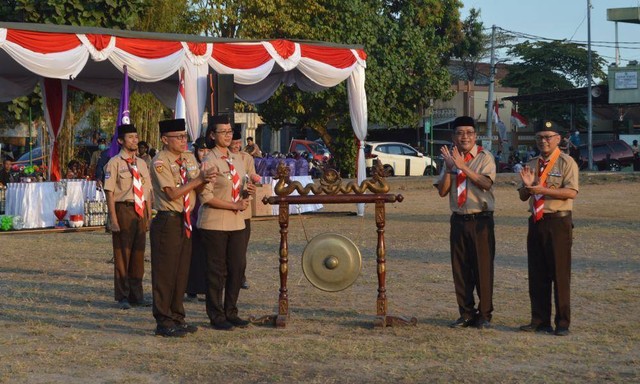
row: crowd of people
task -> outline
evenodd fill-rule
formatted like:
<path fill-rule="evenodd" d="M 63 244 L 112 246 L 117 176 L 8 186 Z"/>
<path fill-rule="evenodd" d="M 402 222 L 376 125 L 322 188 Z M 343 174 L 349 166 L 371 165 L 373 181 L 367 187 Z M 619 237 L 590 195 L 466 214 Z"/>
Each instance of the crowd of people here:
<path fill-rule="evenodd" d="M 528 201 L 530 213 L 527 238 L 528 273 L 531 314 L 530 322 L 519 328 L 525 332 L 553 333 L 558 336 L 569 335 L 570 317 L 570 291 L 573 202 L 578 192 L 578 166 L 572 157 L 560 150 L 561 136 L 558 125 L 549 121 L 540 121 L 535 128 L 535 138 L 539 154 L 528 161 L 519 172 L 521 183 L 518 190 L 521 201 Z M 449 206 L 452 213 L 450 221 L 450 250 L 455 294 L 460 317 L 449 325 L 453 328 L 475 327 L 485 329 L 492 327 L 495 244 L 494 219 L 495 196 L 493 192 L 496 173 L 496 163 L 492 154 L 476 144 L 476 129 L 473 117 L 461 116 L 454 121 L 452 139 L 454 145 L 451 151 L 446 146 L 440 149 L 445 162 L 441 173 L 435 184 L 441 197 L 449 196 Z M 552 327 L 552 296 L 555 301 L 555 314 Z"/>

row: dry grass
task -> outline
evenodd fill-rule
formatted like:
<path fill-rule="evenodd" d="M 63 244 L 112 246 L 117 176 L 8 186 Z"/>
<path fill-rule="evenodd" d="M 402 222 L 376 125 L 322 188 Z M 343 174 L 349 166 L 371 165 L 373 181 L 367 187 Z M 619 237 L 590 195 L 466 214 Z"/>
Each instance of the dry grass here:
<path fill-rule="evenodd" d="M 394 178 L 392 192 L 404 194 L 405 202 L 387 206 L 387 284 L 390 314 L 417 316 L 417 327 L 372 328 L 377 286 L 375 255 L 376 231 L 369 205 L 365 219 L 341 213 L 353 207 L 339 206 L 325 207 L 336 214 L 292 217 L 290 228 L 290 263 L 289 286 L 291 321 L 287 329 L 253 326 L 248 329 L 222 333 L 208 328 L 203 302 L 186 303 L 188 320 L 201 327 L 196 334 L 177 340 L 153 337 L 154 321 L 149 307 L 120 311 L 113 304 L 110 236 L 102 232 L 55 234 L 1 235 L 0 245 L 0 382 L 135 383 L 213 382 L 223 380 L 235 383 L 292 383 L 555 382 L 638 382 L 640 378 L 640 333 L 634 311 L 640 306 L 639 177 L 626 176 L 626 180 L 586 176 L 576 204 L 572 280 L 572 335 L 566 338 L 517 332 L 517 326 L 529 320 L 526 262 L 526 213 L 509 178 L 502 178 L 497 188 L 495 309 L 493 330 L 452 330 L 446 326 L 457 314 L 449 261 L 447 205 L 430 186 L 432 178 Z M 299 256 L 306 245 L 305 230 L 309 238 L 327 231 L 345 234 L 357 243 L 363 256 L 363 271 L 356 283 L 347 290 L 331 294 L 314 289 L 302 275 Z M 278 293 L 278 225 L 276 220 L 254 220 L 248 267 L 251 289 L 240 293 L 241 316 L 274 314 Z M 150 294 L 150 274 L 147 268 L 145 290 Z"/>

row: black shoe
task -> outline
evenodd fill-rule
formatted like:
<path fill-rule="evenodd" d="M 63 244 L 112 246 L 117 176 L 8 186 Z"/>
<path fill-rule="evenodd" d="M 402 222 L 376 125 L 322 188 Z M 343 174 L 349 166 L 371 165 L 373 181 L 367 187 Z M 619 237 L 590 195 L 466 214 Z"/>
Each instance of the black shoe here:
<path fill-rule="evenodd" d="M 128 301 L 127 299 L 122 299 L 118 301 L 118 308 L 123 310 L 127 310 L 131 308 L 131 306 Z"/>
<path fill-rule="evenodd" d="M 249 281 L 244 280 L 241 285 L 241 288 L 244 289 L 249 289 L 250 287 L 249 283 L 247 282 Z"/>
<path fill-rule="evenodd" d="M 483 329 L 491 329 L 492 327 L 492 326 L 489 320 L 483 319 L 482 319 L 478 321 L 476 325 L 477 328 L 482 330 Z"/>
<path fill-rule="evenodd" d="M 557 327 L 554 334 L 557 336 L 568 336 L 570 333 L 568 328 L 566 327 Z"/>
<path fill-rule="evenodd" d="M 197 332 L 198 328 L 196 326 L 185 323 L 183 323 L 176 326 L 176 328 L 185 332 L 186 333 L 193 333 Z"/>
<path fill-rule="evenodd" d="M 224 320 L 225 321 L 221 321 L 211 322 L 212 327 L 217 330 L 223 330 L 228 331 L 233 330 L 234 326 L 231 322 Z"/>
<path fill-rule="evenodd" d="M 152 302 L 148 300 L 143 299 L 142 301 L 132 302 L 130 304 L 131 306 L 136 307 L 148 307 L 152 306 Z"/>
<path fill-rule="evenodd" d="M 236 316 L 232 317 L 228 317 L 227 320 L 227 321 L 237 327 L 242 328 L 246 328 L 251 323 L 247 320 L 244 320 Z"/>
<path fill-rule="evenodd" d="M 460 317 L 454 322 L 449 324 L 450 329 L 451 328 L 466 328 L 468 327 L 473 326 L 477 323 L 476 322 L 475 318 L 465 319 L 464 317 Z"/>
<path fill-rule="evenodd" d="M 519 328 L 521 331 L 528 332 L 548 333 L 552 333 L 553 332 L 553 328 L 551 326 L 547 325 L 528 323 L 530 324 L 520 326 Z"/>
<path fill-rule="evenodd" d="M 155 335 L 157 336 L 170 337 L 185 337 L 187 333 L 183 330 L 175 326 L 169 327 L 163 327 L 158 325 L 155 331 Z"/>

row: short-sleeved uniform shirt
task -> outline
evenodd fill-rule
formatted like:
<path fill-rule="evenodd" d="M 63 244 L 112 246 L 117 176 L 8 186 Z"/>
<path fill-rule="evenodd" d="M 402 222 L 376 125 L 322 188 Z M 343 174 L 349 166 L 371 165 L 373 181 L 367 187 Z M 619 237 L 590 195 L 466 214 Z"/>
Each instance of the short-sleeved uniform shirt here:
<path fill-rule="evenodd" d="M 163 149 L 154 157 L 151 172 L 151 177 L 154 190 L 155 190 L 153 208 L 158 211 L 171 211 L 182 212 L 184 208 L 183 198 L 181 197 L 170 201 L 163 188 L 170 187 L 175 188 L 182 186 L 182 181 L 180 173 L 180 167 L 175 160 L 181 159 L 187 171 L 187 182 L 199 177 L 200 171 L 198 164 L 194 156 L 191 152 L 183 152 L 179 155 L 174 154 L 167 149 Z M 196 202 L 196 192 L 193 190 L 189 192 L 190 208 L 192 210 Z"/>
<path fill-rule="evenodd" d="M 237 154 L 241 157 L 243 162 L 245 166 L 246 172 L 247 175 L 251 175 L 256 174 L 255 162 L 253 157 L 247 153 L 241 151 Z M 251 219 L 252 215 L 252 211 L 250 205 L 246 210 L 242 212 L 244 219 Z"/>
<path fill-rule="evenodd" d="M 494 157 L 488 150 L 480 150 L 476 144 L 470 151 L 472 158 L 467 164 L 470 169 L 479 174 L 488 177 L 492 182 L 492 187 L 488 190 L 483 190 L 467 178 L 467 196 L 465 204 L 461 207 L 458 207 L 457 196 L 457 186 L 456 179 L 457 175 L 446 173 L 446 167 L 442 166 L 442 171 L 435 185 L 444 177 L 451 177 L 451 185 L 449 193 L 449 198 L 450 208 L 453 213 L 462 214 L 471 214 L 486 211 L 494 211 L 495 207 L 495 202 L 493 182 L 495 181 L 496 173 L 496 167 Z"/>
<path fill-rule="evenodd" d="M 203 162 L 206 167 L 217 166 L 219 173 L 215 183 L 206 184 L 199 196 L 201 204 L 200 210 L 198 216 L 198 228 L 209 230 L 230 231 L 241 230 L 245 228 L 244 215 L 241 211 L 236 212 L 231 210 L 214 208 L 205 203 L 215 197 L 225 201 L 232 202 L 232 192 L 233 186 L 230 173 L 230 167 L 226 160 L 221 157 L 225 156 L 217 146 L 204 158 Z M 241 180 L 247 174 L 244 163 L 239 154 L 235 154 L 228 152 L 232 163 Z"/>
<path fill-rule="evenodd" d="M 578 167 L 573 158 L 561 152 L 559 157 L 548 174 L 546 182 L 548 188 L 569 188 L 579 191 L 579 172 Z M 571 211 L 573 206 L 573 199 L 555 199 L 545 195 L 543 213 L 554 213 L 560 211 Z M 543 156 L 538 156 L 533 159 L 527 164 L 530 169 L 534 170 L 536 184 L 538 181 L 539 160 Z M 529 198 L 530 212 L 533 212 L 533 207 L 534 197 Z"/>
<path fill-rule="evenodd" d="M 114 202 L 134 201 L 133 186 L 133 175 L 126 160 L 129 156 L 122 149 L 119 154 L 110 159 L 105 167 L 105 173 L 104 190 L 114 192 Z M 145 201 L 150 201 L 152 192 L 152 185 L 149 170 L 146 163 L 140 158 L 136 156 L 134 160 L 140 176 Z"/>

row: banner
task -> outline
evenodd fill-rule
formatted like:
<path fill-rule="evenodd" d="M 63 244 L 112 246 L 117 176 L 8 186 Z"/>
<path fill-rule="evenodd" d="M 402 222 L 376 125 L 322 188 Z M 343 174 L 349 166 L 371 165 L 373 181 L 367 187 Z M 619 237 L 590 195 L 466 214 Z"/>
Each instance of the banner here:
<path fill-rule="evenodd" d="M 129 107 L 129 80 L 128 76 L 127 65 L 123 66 L 124 80 L 120 100 L 118 115 L 116 122 L 116 126 L 114 130 L 114 134 L 109 149 L 109 156 L 112 157 L 118 154 L 120 150 L 118 140 L 117 142 L 118 134 L 118 126 L 126 124 L 130 124 Z"/>

